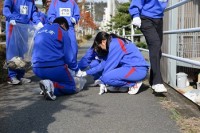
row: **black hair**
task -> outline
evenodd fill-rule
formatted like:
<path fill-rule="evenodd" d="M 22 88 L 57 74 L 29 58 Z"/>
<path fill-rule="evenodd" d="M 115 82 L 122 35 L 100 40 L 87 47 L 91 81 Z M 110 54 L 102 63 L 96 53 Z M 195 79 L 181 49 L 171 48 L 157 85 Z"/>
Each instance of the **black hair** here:
<path fill-rule="evenodd" d="M 58 23 L 60 25 L 64 24 L 67 30 L 69 29 L 69 25 L 67 21 L 64 17 L 58 17 L 52 22 L 54 23 Z"/>
<path fill-rule="evenodd" d="M 101 31 L 103 32 L 99 32 L 96 36 L 94 40 L 94 42 L 92 46 L 92 47 L 99 56 L 106 56 L 108 54 L 110 42 L 111 42 L 111 38 L 118 38 L 124 41 L 124 43 L 129 43 L 127 42 L 131 41 L 125 38 L 123 38 L 117 35 L 112 33 L 110 34 L 107 33 L 107 32 Z M 102 43 L 102 40 L 106 40 L 106 50 L 105 50 L 98 46 Z"/>

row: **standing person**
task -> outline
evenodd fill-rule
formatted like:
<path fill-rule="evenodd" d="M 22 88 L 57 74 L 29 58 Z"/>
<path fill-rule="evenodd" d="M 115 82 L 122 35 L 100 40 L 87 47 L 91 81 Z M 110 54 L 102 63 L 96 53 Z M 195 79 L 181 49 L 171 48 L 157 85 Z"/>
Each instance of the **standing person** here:
<path fill-rule="evenodd" d="M 78 65 L 75 56 L 76 56 L 72 49 L 72 47 L 73 47 L 69 38 L 69 34 L 67 31 L 69 27 L 68 24 L 67 20 L 63 17 L 57 17 L 53 22 L 53 24 L 47 24 L 36 33 L 34 41 L 33 53 L 32 57 L 33 71 L 36 75 L 42 79 L 40 82 L 40 87 L 45 97 L 51 100 L 55 100 L 57 95 L 58 96 L 69 94 L 73 94 L 80 91 L 83 87 L 86 81 L 81 79 L 80 78 L 78 83 L 77 80 L 73 78 L 73 77 L 70 72 L 69 69 L 74 71 L 77 72 L 78 70 Z M 79 88 L 75 86 L 81 82 L 82 82 L 83 82 L 83 86 Z"/>
<path fill-rule="evenodd" d="M 77 56 L 78 50 L 78 46 L 75 33 L 75 29 L 74 27 L 78 22 L 80 18 L 80 12 L 79 8 L 77 4 L 74 0 L 52 0 L 49 8 L 47 13 L 48 19 L 48 20 L 51 24 L 57 17 L 66 17 L 64 18 L 68 21 L 69 27 L 69 31 L 68 29 L 70 39 L 72 44 L 73 44 L 73 50 L 76 54 Z"/>
<path fill-rule="evenodd" d="M 168 1 L 169 0 L 132 0 L 132 1 L 129 8 L 129 12 L 133 19 L 132 24 L 138 27 L 144 35 L 148 46 L 151 67 L 150 72 L 150 77 L 149 82 L 155 92 L 160 93 L 167 92 L 167 90 L 163 84 L 163 80 L 161 75 L 160 66 L 160 61 L 162 53 L 161 49 L 163 38 L 163 21 L 164 11 L 167 5 Z"/>
<path fill-rule="evenodd" d="M 132 43 L 128 40 L 124 38 L 118 37 L 117 35 L 113 34 L 109 34 L 105 32 L 99 32 L 96 36 L 94 40 L 93 46 L 98 55 L 101 55 L 103 52 L 106 57 L 105 61 L 102 61 L 99 65 L 99 71 L 97 68 L 95 72 L 99 72 L 103 71 L 102 76 L 98 79 L 101 81 L 100 86 L 100 91 L 103 90 L 103 91 L 98 94 L 102 94 L 104 90 L 106 92 L 106 85 L 112 86 L 118 88 L 120 87 L 124 89 L 128 87 L 129 89 L 128 93 L 131 94 L 136 94 L 139 90 L 142 84 L 142 80 L 146 77 L 148 70 L 149 65 L 147 63 L 138 48 Z M 88 74 L 87 71 L 82 71 L 82 75 L 81 75 L 81 71 L 77 76 L 84 76 Z"/>
<path fill-rule="evenodd" d="M 34 1 L 35 0 L 4 0 L 3 14 L 6 18 L 6 57 L 7 61 L 11 60 L 12 58 L 17 56 L 23 58 L 24 54 L 26 51 L 26 47 L 21 45 L 27 45 L 28 43 L 28 30 L 27 26 L 23 26 L 20 24 L 29 25 L 32 20 L 36 22 L 37 26 L 35 27 L 39 28 L 43 27 L 43 25 L 40 21 L 37 15 L 36 7 Z M 18 69 L 14 70 L 8 69 L 8 73 L 10 80 L 8 83 L 15 85 L 20 83 L 24 83 L 31 82 L 31 80 L 29 79 L 23 78 L 26 71 L 22 69 Z M 14 32 L 20 32 L 20 36 L 15 37 Z M 15 30 L 19 30 L 20 31 L 15 31 Z"/>

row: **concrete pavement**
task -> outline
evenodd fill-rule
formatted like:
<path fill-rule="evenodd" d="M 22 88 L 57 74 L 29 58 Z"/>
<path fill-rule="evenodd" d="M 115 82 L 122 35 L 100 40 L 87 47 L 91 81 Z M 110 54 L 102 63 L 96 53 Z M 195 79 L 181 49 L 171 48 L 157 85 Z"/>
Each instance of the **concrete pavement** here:
<path fill-rule="evenodd" d="M 129 95 L 126 93 L 107 93 L 103 95 L 98 95 L 99 89 L 100 88 L 91 86 L 93 82 L 92 77 L 87 77 L 88 81 L 82 92 L 72 95 L 58 97 L 56 101 L 48 101 L 43 99 L 43 96 L 39 95 L 39 86 L 38 82 L 39 80 L 31 71 L 26 75 L 34 81 L 30 84 L 13 86 L 5 83 L 0 85 L 0 133 L 176 133 L 180 132 L 179 129 L 174 120 L 170 119 L 170 112 L 164 110 L 159 102 L 160 97 L 157 97 L 152 94 L 152 90 L 149 88 L 147 80 L 145 81 L 139 94 L 135 95 Z M 80 58 L 92 43 L 90 40 L 87 44 L 80 48 L 78 57 Z"/>

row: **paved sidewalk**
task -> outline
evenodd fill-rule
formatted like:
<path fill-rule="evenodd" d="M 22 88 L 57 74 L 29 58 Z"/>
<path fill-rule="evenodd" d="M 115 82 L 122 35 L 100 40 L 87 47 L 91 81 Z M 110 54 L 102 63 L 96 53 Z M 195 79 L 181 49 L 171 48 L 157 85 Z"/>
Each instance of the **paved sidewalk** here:
<path fill-rule="evenodd" d="M 175 122 L 170 117 L 170 111 L 164 110 L 159 102 L 160 98 L 153 95 L 146 80 L 142 86 L 142 90 L 136 95 L 129 95 L 126 93 L 107 93 L 103 95 L 98 95 L 99 89 L 100 88 L 91 86 L 93 81 L 91 77 L 87 77 L 88 81 L 83 91 L 78 94 L 58 97 L 56 101 L 47 101 L 43 99 L 43 96 L 39 95 L 39 85 L 38 83 L 39 79 L 30 72 L 26 75 L 34 81 L 31 84 L 14 86 L 6 84 L 0 84 L 0 133 L 178 133 L 179 129 Z M 80 48 L 78 57 L 80 58 L 92 43 L 90 40 L 84 47 Z"/>

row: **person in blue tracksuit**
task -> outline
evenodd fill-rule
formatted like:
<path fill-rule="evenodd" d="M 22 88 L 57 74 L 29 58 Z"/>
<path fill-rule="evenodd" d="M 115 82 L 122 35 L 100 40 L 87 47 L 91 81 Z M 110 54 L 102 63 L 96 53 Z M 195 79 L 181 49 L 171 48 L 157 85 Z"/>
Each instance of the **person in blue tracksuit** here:
<path fill-rule="evenodd" d="M 40 82 L 40 86 L 43 92 L 45 97 L 55 101 L 57 95 L 58 96 L 69 94 L 73 94 L 79 91 L 76 87 L 75 81 L 70 72 L 69 69 L 74 71 L 77 72 L 78 70 L 78 65 L 75 56 L 76 56 L 73 50 L 72 49 L 73 47 L 69 38 L 68 32 L 67 31 L 69 27 L 68 24 L 67 20 L 63 17 L 59 17 L 54 20 L 53 24 L 48 24 L 46 25 L 37 32 L 34 39 L 34 44 L 32 57 L 33 71 L 36 75 L 42 79 Z"/>
<path fill-rule="evenodd" d="M 74 0 L 52 0 L 47 13 L 49 23 L 52 23 L 55 19 L 57 17 L 65 17 L 67 19 L 69 26 L 69 31 L 68 29 L 70 40 L 71 38 L 71 42 L 73 45 L 73 50 L 76 54 L 77 56 L 78 50 L 78 46 L 75 33 L 75 27 L 74 29 L 75 24 L 77 24 L 80 18 L 80 12 L 79 8 L 77 4 Z"/>
<path fill-rule="evenodd" d="M 26 49 L 21 43 L 23 42 L 28 43 L 28 35 L 27 33 L 28 31 L 29 30 L 24 27 L 18 27 L 18 30 L 22 31 L 20 32 L 21 36 L 20 37 L 19 36 L 17 42 L 20 44 L 16 44 L 16 41 L 14 36 L 13 33 L 17 24 L 30 24 L 30 23 L 32 20 L 36 22 L 38 28 L 43 26 L 39 19 L 37 15 L 36 7 L 34 3 L 34 0 L 6 0 L 4 1 L 3 14 L 6 18 L 6 57 L 7 61 L 11 60 L 13 57 L 18 56 L 23 58 L 25 51 L 26 53 Z M 14 84 L 26 83 L 32 81 L 29 79 L 23 78 L 25 73 L 25 70 L 21 70 L 21 69 L 14 70 L 8 69 L 8 72 L 10 80 L 8 83 L 12 84 L 16 85 Z"/>
<path fill-rule="evenodd" d="M 160 66 L 160 61 L 162 53 L 161 49 L 163 38 L 163 21 L 164 11 L 167 5 L 168 1 L 169 0 L 132 0 L 129 8 L 129 12 L 133 19 L 132 24 L 136 26 L 141 30 L 144 35 L 145 36 L 149 51 L 150 62 L 151 66 L 150 73 L 150 77 L 149 82 L 152 88 L 155 92 L 160 93 L 167 92 L 167 90 L 163 84 L 163 80 L 161 75 Z"/>
<path fill-rule="evenodd" d="M 139 90 L 142 84 L 142 80 L 146 77 L 148 70 L 149 65 L 147 63 L 138 48 L 132 43 L 128 40 L 124 38 L 118 37 L 117 35 L 113 34 L 109 34 L 105 32 L 99 32 L 96 36 L 94 40 L 93 46 L 97 54 L 102 54 L 106 55 L 106 59 L 99 64 L 96 68 L 96 73 L 100 71 L 103 71 L 101 77 L 98 79 L 102 82 L 99 87 L 105 89 L 107 85 L 115 87 L 120 87 L 124 88 L 129 87 L 129 89 L 128 93 L 131 94 L 136 94 Z M 86 72 L 88 75 L 87 71 Z"/>

